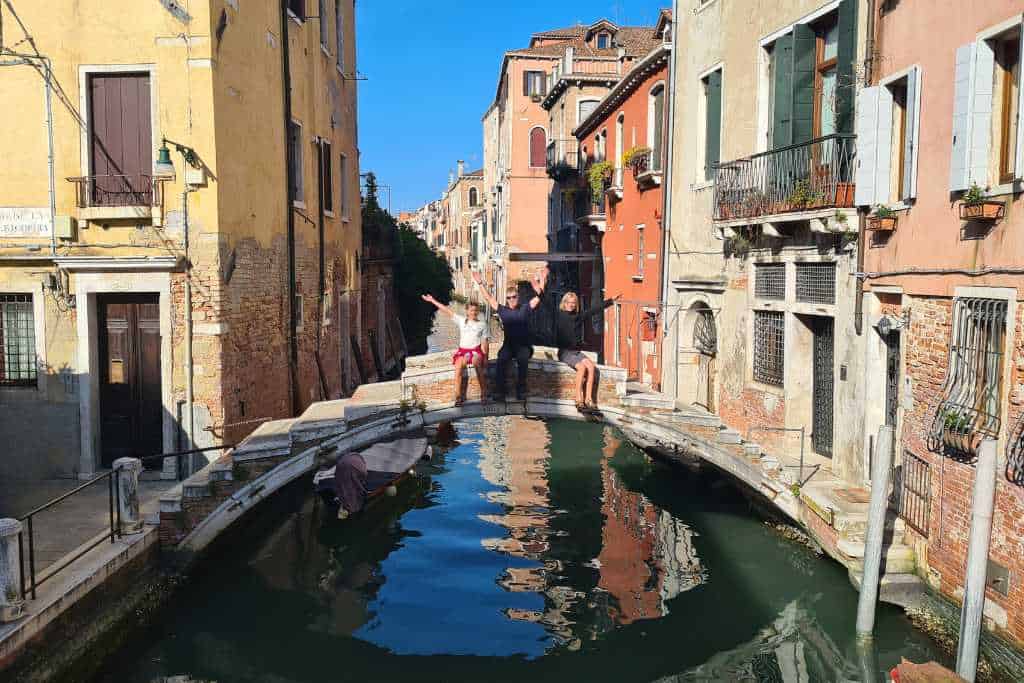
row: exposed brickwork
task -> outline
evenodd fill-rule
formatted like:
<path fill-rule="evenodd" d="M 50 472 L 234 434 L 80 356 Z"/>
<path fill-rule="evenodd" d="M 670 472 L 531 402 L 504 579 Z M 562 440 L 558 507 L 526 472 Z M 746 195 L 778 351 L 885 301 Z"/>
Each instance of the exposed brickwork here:
<path fill-rule="evenodd" d="M 783 397 L 748 385 L 737 395 L 731 395 L 723 390 L 719 399 L 718 414 L 727 425 L 745 435 L 752 429 L 766 427 L 780 428 L 785 426 L 785 402 Z M 770 450 L 784 449 L 787 444 L 791 444 L 799 439 L 788 439 L 784 433 L 768 431 L 756 431 L 750 437 Z"/>
<path fill-rule="evenodd" d="M 954 598 L 962 591 L 971 518 L 974 466 L 928 451 L 927 435 L 939 403 L 947 369 L 953 305 L 950 298 L 913 298 L 904 302 L 912 311 L 911 325 L 902 337 L 906 350 L 905 371 L 913 385 L 913 408 L 905 411 L 901 446 L 929 462 L 931 471 L 931 498 L 929 534 L 927 540 L 912 530 L 911 535 L 926 551 L 925 561 L 943 593 Z M 990 558 L 1011 570 L 1009 597 L 1005 597 L 991 590 L 987 591 L 987 598 L 1007 612 L 1006 633 L 1020 643 L 1024 639 L 1024 488 L 1009 481 L 1002 470 L 998 474 Z M 1011 363 L 1010 384 L 1002 398 L 1009 401 L 1009 427 L 1004 426 L 1003 438 L 1021 414 L 1024 395 L 1022 388 L 1022 369 L 1024 365 L 1024 317 L 1018 307 L 1014 336 L 1015 342 L 1004 362 Z M 885 312 L 896 315 L 903 313 L 898 306 L 884 302 Z"/>

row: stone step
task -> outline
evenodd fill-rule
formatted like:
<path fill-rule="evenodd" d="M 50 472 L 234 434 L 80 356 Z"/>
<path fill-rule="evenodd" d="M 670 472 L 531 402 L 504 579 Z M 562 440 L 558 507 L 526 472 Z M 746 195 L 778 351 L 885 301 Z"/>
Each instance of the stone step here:
<path fill-rule="evenodd" d="M 742 444 L 742 437 L 738 431 L 726 427 L 720 429 L 717 438 L 717 442 L 725 444 Z"/>
<path fill-rule="evenodd" d="M 914 573 L 916 569 L 916 554 L 913 548 L 900 544 L 895 544 L 883 548 L 883 561 L 887 572 L 897 572 Z M 839 552 L 850 558 L 849 567 L 862 571 L 864 558 L 865 545 L 852 543 L 839 539 L 836 547 Z"/>
<path fill-rule="evenodd" d="M 895 572 L 889 567 L 882 576 L 879 583 L 879 600 L 883 602 L 897 605 L 906 609 L 918 607 L 927 595 L 927 587 L 923 580 L 914 573 Z M 852 585 L 859 591 L 863 576 L 862 568 L 854 569 L 850 568 L 848 575 Z"/>
<path fill-rule="evenodd" d="M 675 406 L 675 400 L 666 395 L 654 392 L 649 392 L 645 393 L 628 393 L 619 399 L 623 405 L 640 408 L 650 408 L 668 410 L 673 410 Z"/>

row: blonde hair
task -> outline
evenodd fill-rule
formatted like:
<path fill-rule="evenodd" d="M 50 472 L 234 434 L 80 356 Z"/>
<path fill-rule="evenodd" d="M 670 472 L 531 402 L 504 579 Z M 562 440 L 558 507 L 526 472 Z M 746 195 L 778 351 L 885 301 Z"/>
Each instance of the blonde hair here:
<path fill-rule="evenodd" d="M 579 299 L 576 293 L 572 291 L 568 292 L 562 297 L 559 308 L 562 311 L 567 311 L 567 303 L 571 300 L 576 302 L 577 307 L 579 307 Z"/>

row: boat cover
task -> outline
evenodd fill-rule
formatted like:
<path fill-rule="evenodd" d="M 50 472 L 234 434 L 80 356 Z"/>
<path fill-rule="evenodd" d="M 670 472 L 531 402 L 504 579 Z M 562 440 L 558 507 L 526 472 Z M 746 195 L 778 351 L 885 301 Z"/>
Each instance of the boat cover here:
<path fill-rule="evenodd" d="M 360 453 L 353 452 L 343 455 L 334 466 L 318 472 L 314 477 L 314 484 L 318 492 L 330 503 L 339 504 L 352 513 L 361 511 L 368 495 L 391 484 L 423 458 L 427 450 L 427 440 L 423 438 L 407 438 L 376 444 Z"/>

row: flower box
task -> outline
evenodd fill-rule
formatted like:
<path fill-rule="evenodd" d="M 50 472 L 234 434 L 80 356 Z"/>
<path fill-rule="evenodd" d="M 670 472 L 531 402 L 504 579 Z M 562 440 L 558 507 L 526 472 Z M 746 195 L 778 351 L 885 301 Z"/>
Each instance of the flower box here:
<path fill-rule="evenodd" d="M 884 217 L 876 216 L 868 216 L 868 225 L 866 229 L 876 231 L 895 231 L 897 224 L 897 217 L 893 216 Z"/>
<path fill-rule="evenodd" d="M 960 220 L 985 221 L 994 221 L 1002 218 L 1005 210 L 1005 204 L 1002 202 L 986 200 L 981 202 L 963 203 L 960 204 Z"/>
<path fill-rule="evenodd" d="M 834 207 L 854 207 L 855 183 L 841 182 L 836 184 L 835 201 Z"/>

